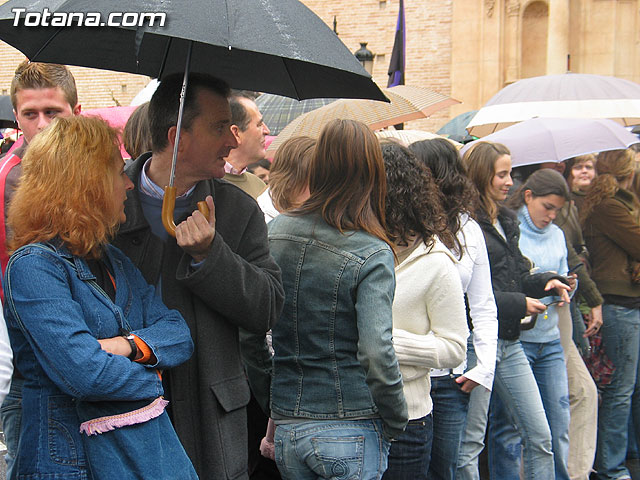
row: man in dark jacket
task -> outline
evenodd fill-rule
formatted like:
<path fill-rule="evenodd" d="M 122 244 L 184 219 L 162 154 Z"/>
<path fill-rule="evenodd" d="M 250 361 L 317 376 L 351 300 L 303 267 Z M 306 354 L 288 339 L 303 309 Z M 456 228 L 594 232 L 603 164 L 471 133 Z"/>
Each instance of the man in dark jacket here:
<path fill-rule="evenodd" d="M 186 97 L 176 170 L 175 238 L 167 234 L 161 223 L 162 186 L 168 185 L 175 138 L 182 77 L 173 75 L 163 80 L 152 98 L 149 109 L 153 151 L 142 155 L 128 167 L 127 172 L 137 188 L 129 194 L 126 204 L 127 221 L 122 226 L 114 243 L 126 253 L 142 271 L 148 282 L 157 286 L 167 307 L 179 309 L 189 325 L 195 345 L 194 355 L 188 362 L 164 374 L 172 422 L 201 479 L 248 479 L 247 468 L 246 408 L 250 394 L 241 359 L 239 329 L 258 335 L 265 334 L 279 316 L 283 302 L 283 291 L 278 267 L 269 253 L 266 228 L 262 214 L 254 200 L 238 188 L 220 179 L 224 176 L 225 157 L 237 144 L 230 130 L 231 115 L 228 102 L 229 88 L 222 82 L 210 76 L 191 75 Z M 206 198 L 210 212 L 208 219 L 197 210 L 196 203 Z"/>

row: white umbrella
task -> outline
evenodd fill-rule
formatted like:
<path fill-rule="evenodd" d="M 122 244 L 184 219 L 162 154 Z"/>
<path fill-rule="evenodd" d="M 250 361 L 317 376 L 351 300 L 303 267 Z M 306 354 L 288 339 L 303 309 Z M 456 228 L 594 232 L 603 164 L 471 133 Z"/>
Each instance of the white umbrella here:
<path fill-rule="evenodd" d="M 552 161 L 562 161 L 576 156 L 608 150 L 624 149 L 635 143 L 640 143 L 640 139 L 615 121 L 604 119 L 534 118 L 514 125 L 493 133 L 473 142 L 467 144 L 460 150 L 461 156 L 479 142 L 491 142 L 504 144 L 511 151 L 512 166 L 518 166 L 542 163 Z"/>
<path fill-rule="evenodd" d="M 462 147 L 462 144 L 441 135 L 425 131 L 417 130 L 405 130 L 387 129 L 385 130 L 381 130 L 374 132 L 379 139 L 390 138 L 396 139 L 406 146 L 418 141 L 427 140 L 438 138 L 446 139 L 459 149 Z"/>
<path fill-rule="evenodd" d="M 152 79 L 146 86 L 137 93 L 130 103 L 131 106 L 138 106 L 149 101 L 153 95 L 159 84 L 159 81 L 156 79 Z"/>
<path fill-rule="evenodd" d="M 537 117 L 556 118 L 607 118 L 615 120 L 626 126 L 640 124 L 640 84 L 619 78 L 599 75 L 567 73 L 569 74 L 551 75 L 529 78 L 518 81 L 502 89 L 483 106 L 469 123 L 467 129 L 471 135 L 482 137 L 518 122 Z"/>

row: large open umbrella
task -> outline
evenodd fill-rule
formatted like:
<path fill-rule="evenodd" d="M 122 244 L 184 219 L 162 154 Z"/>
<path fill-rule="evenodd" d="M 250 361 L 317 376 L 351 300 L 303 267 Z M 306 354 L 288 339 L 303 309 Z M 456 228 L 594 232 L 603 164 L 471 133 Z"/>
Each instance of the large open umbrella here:
<path fill-rule="evenodd" d="M 471 135 L 481 137 L 524 120 L 537 117 L 558 118 L 607 118 L 615 120 L 626 126 L 640 124 L 640 84 L 616 77 L 587 74 L 569 73 L 528 78 L 518 81 L 503 88 L 484 105 L 470 122 L 467 128 Z"/>
<path fill-rule="evenodd" d="M 187 4 L 182 0 L 111 0 L 107 2 L 93 2 L 85 0 L 35 0 L 26 5 L 20 0 L 11 0 L 0 6 L 0 38 L 25 53 L 30 60 L 85 66 L 148 75 L 161 79 L 168 73 L 185 72 L 177 124 L 177 133 L 169 184 L 165 191 L 162 219 L 168 232 L 174 235 L 173 206 L 175 201 L 174 174 L 182 120 L 183 105 L 189 70 L 212 74 L 225 80 L 235 88 L 271 92 L 300 99 L 321 97 L 371 98 L 386 101 L 385 97 L 353 55 L 324 22 L 298 0 L 192 0 Z M 141 16 L 136 27 L 106 26 L 114 14 L 123 21 L 122 12 L 140 12 L 144 14 L 160 14 L 165 20 Z M 25 26 L 27 15 L 43 17 L 46 8 L 49 25 L 61 23 L 66 26 Z M 80 17 L 84 20 L 98 18 L 98 26 L 78 25 Z M 20 10 L 23 21 L 16 17 L 16 8 Z M 201 201 L 200 206 L 205 214 L 206 204 Z"/>
<path fill-rule="evenodd" d="M 368 74 L 350 51 L 322 20 L 298 0 L 125 0 L 94 1 L 80 0 L 11 0 L 0 6 L 0 38 L 25 53 L 30 60 L 85 66 L 146 75 L 159 78 L 168 73 L 184 72 L 187 53 L 192 44 L 191 70 L 211 74 L 225 80 L 235 88 L 269 92 L 300 99 L 320 97 L 365 98 L 385 99 Z M 16 15 L 12 9 L 23 9 L 22 20 L 29 12 L 41 12 L 47 7 L 52 19 L 74 12 L 75 18 L 84 13 L 85 20 L 99 14 L 101 22 L 107 22 L 112 12 L 147 12 L 165 14 L 164 25 L 155 17 L 153 26 L 147 26 L 152 21 L 140 16 L 140 27 L 77 26 L 65 27 L 43 27 L 25 26 L 23 20 L 14 26 Z"/>
<path fill-rule="evenodd" d="M 640 139 L 616 122 L 605 119 L 536 118 L 515 124 L 470 143 L 466 144 L 461 150 L 461 155 L 479 142 L 486 141 L 490 142 L 501 143 L 508 147 L 511 153 L 513 166 L 537 164 L 552 161 L 562 161 L 576 156 L 610 150 L 624 149 L 635 143 L 640 143 Z"/>
<path fill-rule="evenodd" d="M 437 111 L 460 102 L 450 97 L 438 93 L 426 88 L 402 85 L 384 89 L 385 94 L 389 99 L 391 103 L 359 99 L 341 99 L 302 115 L 298 117 L 285 127 L 268 148 L 268 152 L 275 152 L 282 143 L 289 138 L 301 135 L 318 137 L 323 127 L 330 121 L 334 119 L 348 119 L 361 121 L 374 130 L 421 118 L 425 118 Z"/>
<path fill-rule="evenodd" d="M 277 135 L 292 121 L 299 116 L 333 102 L 335 98 L 318 98 L 302 100 L 298 100 L 274 94 L 265 93 L 256 98 L 256 103 L 263 117 L 264 121 L 269 128 L 272 135 Z"/>

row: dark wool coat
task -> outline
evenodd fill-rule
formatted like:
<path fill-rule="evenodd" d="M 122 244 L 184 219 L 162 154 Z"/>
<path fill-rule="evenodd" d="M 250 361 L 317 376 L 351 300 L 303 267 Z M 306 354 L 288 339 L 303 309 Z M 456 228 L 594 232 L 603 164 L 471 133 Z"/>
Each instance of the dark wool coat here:
<path fill-rule="evenodd" d="M 506 241 L 493 225 L 485 212 L 478 212 L 478 221 L 483 231 L 487 248 L 491 270 L 492 284 L 498 312 L 499 329 L 498 337 L 507 340 L 517 340 L 520 335 L 520 322 L 526 315 L 526 302 L 525 297 L 541 298 L 550 294 L 543 290 L 550 279 L 563 277 L 550 273 L 544 273 L 530 274 L 531 264 L 522 254 L 519 248 L 519 224 L 516 213 L 505 207 L 500 207 L 498 218 L 506 236 Z"/>
<path fill-rule="evenodd" d="M 640 262 L 640 227 L 637 200 L 629 190 L 619 189 L 612 197 L 603 199 L 601 203 L 596 206 L 586 220 L 584 227 L 584 236 L 589 250 L 592 267 L 592 277 L 603 295 L 616 295 L 633 298 L 640 297 L 640 285 L 632 283 L 631 272 Z"/>
<path fill-rule="evenodd" d="M 251 395 L 241 359 L 239 340 L 239 327 L 253 334 L 264 334 L 271 328 L 281 312 L 284 296 L 279 268 L 269 253 L 267 231 L 262 212 L 251 197 L 230 183 L 216 179 L 199 182 L 193 194 L 193 208 L 209 194 L 213 196 L 216 216 L 216 232 L 208 257 L 198 269 L 191 268 L 191 257 L 178 247 L 174 238 L 170 237 L 166 244 L 152 233 L 143 213 L 137 190 L 141 169 L 149 155 L 145 154 L 130 165 L 126 171 L 137 188 L 129 192 L 125 208 L 127 220 L 121 227 L 114 244 L 130 257 L 149 283 L 156 286 L 161 281 L 163 302 L 181 312 L 190 328 L 195 347 L 194 354 L 188 362 L 167 372 L 170 388 L 170 407 L 174 426 L 201 480 L 248 479 L 246 407 Z"/>

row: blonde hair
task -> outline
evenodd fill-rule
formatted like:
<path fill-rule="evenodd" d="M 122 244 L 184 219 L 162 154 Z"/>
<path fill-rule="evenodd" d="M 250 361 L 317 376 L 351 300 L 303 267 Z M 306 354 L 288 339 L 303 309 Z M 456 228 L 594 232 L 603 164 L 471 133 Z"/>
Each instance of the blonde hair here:
<path fill-rule="evenodd" d="M 22 175 L 8 211 L 8 224 L 12 232 L 7 249 L 11 252 L 24 245 L 36 242 L 45 242 L 57 237 L 61 239 L 72 254 L 83 257 L 100 258 L 102 246 L 114 235 L 119 221 L 119 213 L 113 210 L 113 189 L 116 161 L 119 156 L 117 132 L 100 119 L 93 117 L 72 116 L 67 118 L 57 118 L 31 141 L 22 162 Z"/>
<path fill-rule="evenodd" d="M 600 204 L 603 200 L 614 196 L 620 188 L 620 182 L 631 176 L 634 172 L 634 161 L 635 153 L 630 149 L 624 150 L 615 150 L 602 152 L 597 156 L 596 170 L 598 175 L 591 184 L 584 201 L 580 216 L 583 225 L 596 206 Z"/>
<path fill-rule="evenodd" d="M 309 184 L 309 166 L 316 143 L 315 139 L 304 136 L 290 138 L 279 147 L 274 157 L 269 174 L 269 186 L 271 198 L 276 209 L 281 212 L 297 207 L 296 199 Z"/>

